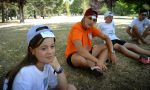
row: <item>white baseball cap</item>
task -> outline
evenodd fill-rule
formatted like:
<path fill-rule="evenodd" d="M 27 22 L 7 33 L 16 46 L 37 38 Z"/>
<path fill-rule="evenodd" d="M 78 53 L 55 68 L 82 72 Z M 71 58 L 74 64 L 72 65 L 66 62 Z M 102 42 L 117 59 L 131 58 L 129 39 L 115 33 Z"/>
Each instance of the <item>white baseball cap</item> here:
<path fill-rule="evenodd" d="M 28 46 L 30 42 L 36 35 L 41 34 L 42 37 L 44 38 L 51 37 L 55 37 L 54 33 L 52 31 L 48 26 L 42 25 L 37 25 L 33 26 L 28 30 L 27 35 L 27 40 Z"/>
<path fill-rule="evenodd" d="M 107 11 L 104 15 L 104 17 L 113 16 L 113 13 L 111 11 Z"/>

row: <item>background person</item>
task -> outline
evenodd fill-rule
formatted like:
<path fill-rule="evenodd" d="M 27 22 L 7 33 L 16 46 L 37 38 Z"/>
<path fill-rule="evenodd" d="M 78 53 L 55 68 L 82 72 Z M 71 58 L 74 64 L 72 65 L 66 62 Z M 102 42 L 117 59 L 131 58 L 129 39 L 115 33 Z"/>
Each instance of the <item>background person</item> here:
<path fill-rule="evenodd" d="M 143 55 L 147 55 L 150 56 L 150 52 L 141 48 L 134 44 L 125 42 L 124 40 L 120 40 L 116 35 L 115 32 L 115 25 L 113 21 L 113 13 L 109 11 L 104 14 L 104 18 L 105 22 L 100 23 L 98 26 L 98 27 L 105 35 L 109 36 L 109 37 L 111 40 L 113 44 L 114 49 L 118 51 L 126 56 L 139 61 L 142 63 L 146 64 L 150 64 L 150 57 L 143 56 Z"/>
<path fill-rule="evenodd" d="M 149 20 L 145 17 L 147 17 L 147 10 L 145 10 L 141 9 L 138 15 L 138 18 L 134 19 L 131 24 L 127 27 L 126 32 L 127 32 L 129 36 L 132 36 L 130 37 L 138 43 L 140 43 L 139 41 L 143 42 L 142 43 L 149 44 L 150 42 L 148 42 L 144 39 L 149 35 L 150 35 L 150 20 Z"/>
<path fill-rule="evenodd" d="M 105 62 L 108 58 L 109 57 L 115 64 L 116 59 L 115 55 L 113 53 L 113 49 L 112 44 L 109 38 L 105 35 L 99 30 L 94 26 L 96 24 L 98 15 L 96 11 L 95 11 L 91 8 L 89 8 L 85 13 L 83 19 L 82 18 L 81 22 L 78 22 L 72 26 L 71 31 L 70 29 L 67 41 L 67 45 L 66 49 L 65 54 L 67 61 L 68 64 L 74 67 L 87 68 L 92 68 L 90 69 L 94 71 L 92 72 L 96 72 L 96 74 L 101 75 L 102 72 L 106 70 L 107 70 L 107 66 L 106 66 Z M 94 45 L 92 48 L 92 38 L 94 37 L 98 37 L 106 41 L 106 44 L 104 45 Z"/>
<path fill-rule="evenodd" d="M 68 83 L 65 75 L 63 69 L 58 62 L 56 57 L 55 54 L 55 36 L 51 30 L 46 26 L 40 25 L 36 25 L 38 26 L 32 26 L 34 27 L 30 28 L 27 34 L 28 50 L 27 54 L 23 61 L 22 61 L 14 68 L 7 74 L 7 78 L 5 81 L 3 90 L 47 90 L 49 86 L 50 89 L 67 90 L 76 90 L 76 89 L 73 85 L 69 84 Z"/>

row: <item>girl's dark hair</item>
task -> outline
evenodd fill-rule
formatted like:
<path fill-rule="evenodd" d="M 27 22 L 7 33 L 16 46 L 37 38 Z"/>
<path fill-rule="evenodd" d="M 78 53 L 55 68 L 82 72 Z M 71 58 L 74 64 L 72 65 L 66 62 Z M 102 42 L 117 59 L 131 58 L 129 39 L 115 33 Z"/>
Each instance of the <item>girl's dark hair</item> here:
<path fill-rule="evenodd" d="M 46 38 L 42 38 L 41 34 L 39 34 L 35 36 L 30 42 L 27 49 L 27 51 L 28 49 L 27 54 L 23 60 L 24 61 L 21 61 L 18 65 L 8 72 L 7 76 L 6 77 L 8 80 L 8 86 L 7 90 L 12 90 L 13 80 L 14 82 L 15 77 L 22 67 L 30 65 L 35 65 L 37 62 L 37 58 L 33 55 L 32 54 L 30 50 L 31 47 L 33 49 L 39 46 L 44 40 Z M 55 43 L 55 39 L 54 37 L 54 41 Z"/>

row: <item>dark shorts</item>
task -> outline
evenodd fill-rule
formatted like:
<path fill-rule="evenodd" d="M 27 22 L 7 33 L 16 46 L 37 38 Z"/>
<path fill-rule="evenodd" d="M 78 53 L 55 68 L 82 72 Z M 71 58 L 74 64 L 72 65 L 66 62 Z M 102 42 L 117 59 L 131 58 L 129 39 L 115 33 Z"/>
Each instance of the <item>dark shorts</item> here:
<path fill-rule="evenodd" d="M 71 58 L 74 53 L 73 53 L 69 55 L 67 59 L 68 66 L 69 65 L 72 67 L 76 67 L 72 64 L 71 59 Z M 92 48 L 89 52 L 92 54 Z"/>
<path fill-rule="evenodd" d="M 113 45 L 117 44 L 116 43 L 120 45 L 124 45 L 126 42 L 124 40 L 120 40 L 116 39 L 115 40 L 111 40 Z"/>

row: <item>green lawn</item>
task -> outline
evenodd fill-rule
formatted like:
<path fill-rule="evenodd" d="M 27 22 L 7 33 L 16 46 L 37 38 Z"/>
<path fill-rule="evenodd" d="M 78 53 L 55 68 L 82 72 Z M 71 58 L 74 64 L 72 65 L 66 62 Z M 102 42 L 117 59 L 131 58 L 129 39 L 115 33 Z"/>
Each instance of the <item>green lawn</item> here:
<path fill-rule="evenodd" d="M 119 59 L 116 65 L 110 65 L 109 64 L 108 69 L 104 74 L 104 76 L 99 77 L 95 77 L 92 73 L 86 70 L 76 69 L 71 67 L 67 65 L 64 55 L 64 53 L 66 46 L 66 40 L 68 32 L 70 28 L 71 24 L 49 24 L 48 26 L 52 28 L 53 29 L 56 36 L 56 54 L 61 65 L 65 68 L 65 72 L 67 76 L 69 82 L 74 84 L 77 88 L 79 90 L 148 90 L 150 87 L 150 65 L 145 65 L 141 64 L 134 60 L 128 58 L 119 53 L 116 52 L 118 59 Z M 0 28 L 0 84 L 2 84 L 3 75 L 11 68 L 21 61 L 24 56 L 25 56 L 27 44 L 26 41 L 26 34 L 27 30 L 30 26 L 29 25 L 19 26 L 12 27 Z M 120 38 L 126 40 L 128 40 L 128 36 L 125 32 L 125 29 L 126 25 L 121 25 L 117 26 L 117 33 Z M 150 50 L 150 46 L 145 45 L 141 44 L 139 46 L 145 49 Z M 94 39 L 94 43 L 99 43 L 101 42 L 98 38 Z"/>

